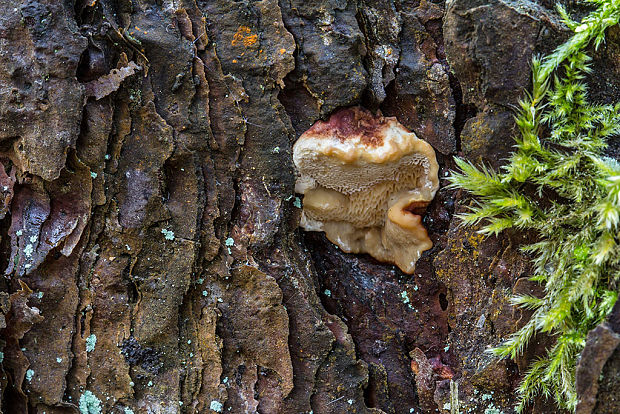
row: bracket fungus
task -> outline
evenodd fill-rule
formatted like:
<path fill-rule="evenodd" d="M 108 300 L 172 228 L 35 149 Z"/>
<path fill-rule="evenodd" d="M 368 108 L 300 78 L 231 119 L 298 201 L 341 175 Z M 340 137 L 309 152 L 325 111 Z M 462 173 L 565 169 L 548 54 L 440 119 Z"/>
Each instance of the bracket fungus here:
<path fill-rule="evenodd" d="M 367 253 L 380 261 L 394 263 L 405 273 L 412 273 L 422 252 L 431 248 L 433 244 L 421 222 L 423 213 L 438 189 L 438 166 L 433 148 L 404 127 L 393 117 L 375 116 L 367 110 L 359 107 L 338 110 L 326 121 L 318 121 L 299 138 L 293 147 L 293 160 L 299 174 L 295 191 L 304 195 L 303 211 L 300 224 L 306 231 L 323 231 L 328 239 L 347 253 Z"/>

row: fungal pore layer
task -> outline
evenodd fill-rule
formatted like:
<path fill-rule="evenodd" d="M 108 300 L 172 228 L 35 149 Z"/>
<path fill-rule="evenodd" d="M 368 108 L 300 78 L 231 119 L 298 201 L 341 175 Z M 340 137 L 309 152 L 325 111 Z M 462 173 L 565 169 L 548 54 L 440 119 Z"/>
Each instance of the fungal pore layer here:
<path fill-rule="evenodd" d="M 375 116 L 366 109 L 355 107 L 340 110 L 331 115 L 327 122 L 318 121 L 298 139 L 293 148 L 294 163 L 299 173 L 295 191 L 304 195 L 303 210 L 300 225 L 307 231 L 323 231 L 329 240 L 348 253 L 367 253 L 381 261 L 393 263 L 406 273 L 412 273 L 422 252 L 431 248 L 432 244 L 422 223 L 422 215 L 438 189 L 438 166 L 433 148 L 401 125 L 395 118 Z"/>

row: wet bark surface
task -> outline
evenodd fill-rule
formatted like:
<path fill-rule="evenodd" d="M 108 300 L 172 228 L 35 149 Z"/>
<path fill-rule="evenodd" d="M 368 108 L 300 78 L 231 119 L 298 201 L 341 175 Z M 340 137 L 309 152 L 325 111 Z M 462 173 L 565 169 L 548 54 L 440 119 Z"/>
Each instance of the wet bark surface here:
<path fill-rule="evenodd" d="M 550 344 L 550 338 L 538 338 L 519 362 L 497 361 L 484 352 L 526 322 L 528 315 L 512 308 L 507 300 L 513 292 L 540 293 L 540 287 L 528 281 L 529 261 L 517 249 L 525 236 L 512 233 L 484 240 L 474 229 L 461 228 L 454 215 L 470 202 L 464 194 L 443 188 L 455 154 L 498 167 L 510 151 L 514 129 L 512 107 L 528 84 L 531 54 L 548 52 L 569 36 L 548 2 L 455 0 L 447 3 L 409 0 L 179 0 L 4 0 L 0 5 L 0 233 L 2 278 L 0 296 L 2 349 L 1 408 L 4 413 L 255 413 L 416 413 L 449 412 L 456 393 L 462 413 L 512 413 L 515 387 L 528 364 Z M 291 145 L 305 129 L 337 108 L 357 104 L 393 117 L 433 145 L 437 153 L 442 186 L 423 219 L 435 246 L 423 255 L 413 276 L 363 255 L 343 254 L 321 234 L 299 231 L 300 199 L 295 195 Z M 586 412 L 618 413 L 618 311 L 608 323 L 591 332 L 577 373 Z M 594 95 L 603 101 L 618 98 L 620 64 L 618 28 L 613 29 L 595 61 Z M 556 413 L 552 404 L 541 401 L 532 412 Z"/>

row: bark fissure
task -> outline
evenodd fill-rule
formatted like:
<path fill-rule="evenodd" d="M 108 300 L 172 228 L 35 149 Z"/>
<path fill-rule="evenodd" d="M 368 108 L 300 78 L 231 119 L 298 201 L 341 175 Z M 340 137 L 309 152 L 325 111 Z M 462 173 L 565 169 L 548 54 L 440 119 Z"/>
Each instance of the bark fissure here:
<path fill-rule="evenodd" d="M 549 344 L 544 338 L 516 364 L 495 361 L 482 351 L 522 325 L 529 315 L 509 307 L 508 292 L 536 293 L 537 286 L 525 281 L 529 261 L 518 252 L 519 234 L 486 239 L 457 225 L 452 213 L 462 211 L 462 195 L 443 187 L 455 153 L 496 166 L 509 153 L 515 128 L 510 109 L 529 82 L 529 60 L 534 52 L 546 50 L 566 35 L 546 3 L 527 2 L 528 10 L 497 0 L 481 6 L 473 0 L 442 2 L 404 0 L 114 1 L 7 0 L 0 5 L 0 198 L 0 264 L 8 273 L 0 285 L 1 410 L 8 413 L 77 412 L 81 397 L 100 404 L 102 412 L 132 412 L 395 413 L 442 411 L 451 400 L 450 381 L 458 381 L 461 410 L 511 410 L 516 382 L 526 363 Z M 415 273 L 409 276 L 366 255 L 344 254 L 320 234 L 299 231 L 300 201 L 294 191 L 293 142 L 304 131 L 337 108 L 361 105 L 394 117 L 436 149 L 442 184 L 423 221 L 435 246 L 419 259 Z M 602 86 L 617 77 L 618 37 L 615 31 L 596 57 L 595 67 L 605 72 L 593 92 L 607 97 L 615 89 Z M 619 359 L 609 346 L 607 363 L 598 361 L 583 381 L 609 374 Z M 599 394 L 613 392 L 615 385 L 606 376 L 597 394 L 606 410 L 615 403 Z M 555 412 L 541 403 L 539 412 Z"/>

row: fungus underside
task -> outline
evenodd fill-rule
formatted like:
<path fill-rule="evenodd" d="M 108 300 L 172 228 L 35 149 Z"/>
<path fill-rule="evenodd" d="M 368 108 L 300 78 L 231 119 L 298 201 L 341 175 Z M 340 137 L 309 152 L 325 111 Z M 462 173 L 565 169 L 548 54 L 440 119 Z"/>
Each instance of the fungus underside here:
<path fill-rule="evenodd" d="M 418 138 L 394 118 L 375 115 L 361 107 L 338 109 L 326 122 L 319 120 L 297 140 L 293 148 L 293 160 L 299 174 L 295 191 L 304 195 L 303 212 L 299 225 L 307 231 L 323 231 L 328 239 L 346 253 L 368 253 L 377 260 L 396 264 L 403 272 L 411 274 L 422 252 L 432 248 L 432 243 L 422 223 L 422 214 L 438 188 L 437 163 L 434 151 L 428 143 Z"/>

